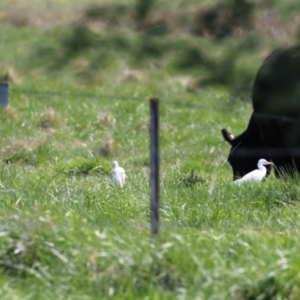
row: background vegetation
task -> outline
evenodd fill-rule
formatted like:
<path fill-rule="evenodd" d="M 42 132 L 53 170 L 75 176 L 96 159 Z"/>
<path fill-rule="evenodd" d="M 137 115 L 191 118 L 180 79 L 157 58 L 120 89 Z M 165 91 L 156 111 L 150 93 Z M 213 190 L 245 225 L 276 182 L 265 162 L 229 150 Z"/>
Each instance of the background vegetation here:
<path fill-rule="evenodd" d="M 90 1 L 68 0 L 44 1 L 2 0 L 0 6 L 0 76 L 11 83 L 10 108 L 0 111 L 1 130 L 0 153 L 0 299 L 299 299 L 299 177 L 280 182 L 271 175 L 261 184 L 236 187 L 231 184 L 232 172 L 227 162 L 228 146 L 221 138 L 220 129 L 225 126 L 236 134 L 244 130 L 251 112 L 251 87 L 256 71 L 265 57 L 276 47 L 297 43 L 300 35 L 299 3 L 295 0 L 281 1 L 182 1 Z M 161 234 L 154 238 L 149 234 L 149 117 L 148 98 L 155 96 L 161 98 Z M 125 168 L 128 178 L 125 188 L 120 189 L 111 183 L 111 162 L 116 159 Z"/>

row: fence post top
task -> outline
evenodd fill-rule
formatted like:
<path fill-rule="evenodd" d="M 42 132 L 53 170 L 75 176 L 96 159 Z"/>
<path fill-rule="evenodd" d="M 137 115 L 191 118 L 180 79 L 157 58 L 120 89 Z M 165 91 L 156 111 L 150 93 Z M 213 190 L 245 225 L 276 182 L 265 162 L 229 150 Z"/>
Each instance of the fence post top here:
<path fill-rule="evenodd" d="M 150 102 L 153 103 L 158 103 L 159 101 L 159 99 L 157 98 L 150 98 Z"/>

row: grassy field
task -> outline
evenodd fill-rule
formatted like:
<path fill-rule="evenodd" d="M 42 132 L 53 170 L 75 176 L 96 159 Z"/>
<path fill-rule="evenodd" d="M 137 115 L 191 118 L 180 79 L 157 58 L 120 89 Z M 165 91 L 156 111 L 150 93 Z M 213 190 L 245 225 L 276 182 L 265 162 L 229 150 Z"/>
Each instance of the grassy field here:
<path fill-rule="evenodd" d="M 1 17 L 0 76 L 11 79 L 10 108 L 0 111 L 1 132 L 0 149 L 0 299 L 236 299 L 300 299 L 299 245 L 300 233 L 299 197 L 300 177 L 279 182 L 273 174 L 262 183 L 237 187 L 232 185 L 232 171 L 226 160 L 230 148 L 222 139 L 220 131 L 224 126 L 236 135 L 245 129 L 252 110 L 249 90 L 256 71 L 266 55 L 278 45 L 297 42 L 297 37 L 290 35 L 291 27 L 281 28 L 282 35 L 274 36 L 254 31 L 243 37 L 233 36 L 221 40 L 191 35 L 176 28 L 166 35 L 153 36 L 127 28 L 112 27 L 93 31 L 90 23 L 80 27 L 75 21 L 85 5 L 70 5 L 68 1 L 34 1 L 33 11 L 24 1 L 17 0 L 13 9 L 4 0 L 1 5 L 7 14 Z M 160 98 L 161 186 L 161 227 L 159 236 L 151 236 L 149 227 L 149 97 Z M 111 163 L 115 159 L 125 168 L 128 177 L 124 188 L 120 189 L 111 182 Z M 286 1 L 277 6 L 283 22 L 297 6 L 297 1 Z M 77 37 L 84 39 L 89 46 L 82 49 Z M 184 9 L 191 12 L 195 1 Z M 158 0 L 164 11 L 169 7 Z M 170 7 L 174 10 L 179 4 L 175 1 Z M 39 18 L 45 21 L 39 27 Z M 20 10 L 25 12 L 22 20 Z"/>

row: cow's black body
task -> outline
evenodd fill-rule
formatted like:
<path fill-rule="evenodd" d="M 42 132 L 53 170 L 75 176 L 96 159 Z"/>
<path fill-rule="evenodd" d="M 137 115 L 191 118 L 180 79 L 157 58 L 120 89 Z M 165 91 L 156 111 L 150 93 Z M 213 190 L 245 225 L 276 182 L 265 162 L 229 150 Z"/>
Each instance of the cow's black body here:
<path fill-rule="evenodd" d="M 262 158 L 273 161 L 276 167 L 275 172 L 277 176 L 283 173 L 293 174 L 295 171 L 300 173 L 300 46 L 277 49 L 267 57 L 263 64 L 258 71 L 254 82 L 252 95 L 253 105 L 253 111 L 247 129 L 237 137 L 233 137 L 226 129 L 222 130 L 223 138 L 232 145 L 228 159 L 232 167 L 234 179 L 239 177 L 255 169 L 259 159 Z"/>

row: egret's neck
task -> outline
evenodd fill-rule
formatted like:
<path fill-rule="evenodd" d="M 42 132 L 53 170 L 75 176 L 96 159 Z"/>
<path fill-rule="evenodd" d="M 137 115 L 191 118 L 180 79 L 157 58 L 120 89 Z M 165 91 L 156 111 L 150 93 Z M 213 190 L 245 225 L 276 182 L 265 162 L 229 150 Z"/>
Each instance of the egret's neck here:
<path fill-rule="evenodd" d="M 265 166 L 261 164 L 258 165 L 259 170 L 266 172 L 267 170 Z"/>
<path fill-rule="evenodd" d="M 118 163 L 116 162 L 115 161 L 112 165 L 112 168 L 115 169 L 119 167 Z"/>

